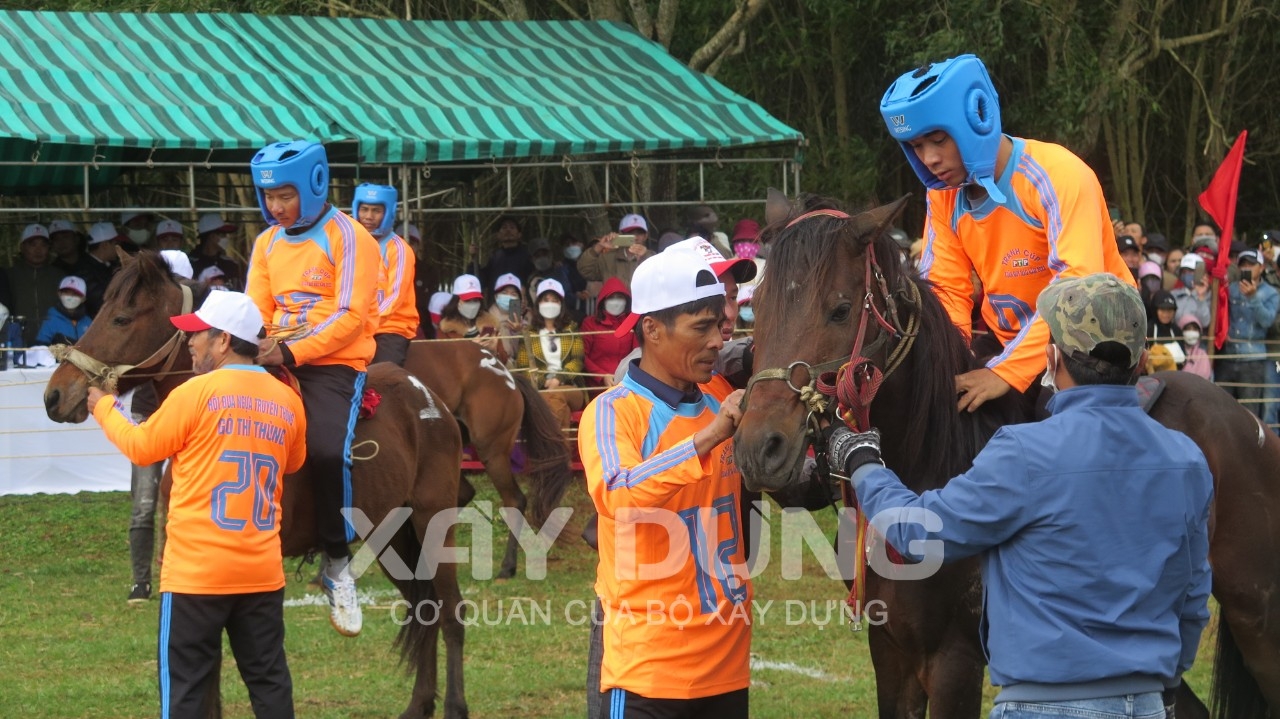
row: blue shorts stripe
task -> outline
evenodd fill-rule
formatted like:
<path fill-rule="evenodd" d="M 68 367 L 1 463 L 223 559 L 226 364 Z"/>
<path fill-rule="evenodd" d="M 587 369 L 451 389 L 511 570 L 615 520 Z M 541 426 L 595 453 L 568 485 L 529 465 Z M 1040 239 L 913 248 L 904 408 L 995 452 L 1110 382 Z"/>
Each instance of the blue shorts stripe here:
<path fill-rule="evenodd" d="M 353 508 L 353 490 L 351 480 L 352 461 L 351 449 L 363 396 L 367 373 L 359 372 L 356 378 L 353 398 L 348 420 L 343 452 L 343 508 Z M 351 543 L 356 537 L 354 526 L 344 517 L 344 524 L 346 532 L 346 540 Z"/>
<path fill-rule="evenodd" d="M 171 698 L 169 654 L 168 653 L 172 613 L 172 593 L 161 592 L 161 607 L 158 646 L 158 669 L 160 689 L 161 709 L 161 719 L 169 719 Z"/>

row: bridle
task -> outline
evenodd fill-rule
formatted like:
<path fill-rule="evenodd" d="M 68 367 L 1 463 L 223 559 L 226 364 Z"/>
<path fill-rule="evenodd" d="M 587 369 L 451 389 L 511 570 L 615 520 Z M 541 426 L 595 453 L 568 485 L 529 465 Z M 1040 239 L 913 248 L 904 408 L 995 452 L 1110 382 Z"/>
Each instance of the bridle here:
<path fill-rule="evenodd" d="M 888 284 L 873 247 L 869 247 L 865 264 L 864 293 L 858 327 L 852 351 L 848 357 L 840 357 L 813 365 L 803 361 L 793 362 L 784 368 L 770 368 L 755 373 L 749 381 L 743 401 L 744 410 L 756 382 L 781 379 L 797 395 L 807 410 L 805 422 L 807 436 L 820 458 L 825 453 L 820 423 L 822 419 L 831 420 L 832 399 L 836 399 L 834 413 L 856 431 L 870 427 L 869 418 L 870 406 L 882 382 L 899 367 L 911 350 L 919 329 L 921 298 L 918 286 L 909 280 L 905 282 L 906 322 L 902 320 L 898 302 Z M 848 214 L 835 210 L 817 210 L 798 216 L 787 227 L 814 216 L 826 216 L 848 220 Z M 871 360 L 891 340 L 893 344 L 882 369 Z M 869 343 L 865 343 L 867 330 L 873 319 L 882 331 Z M 801 368 L 808 374 L 807 383 L 797 385 L 794 381 L 796 370 Z M 877 304 L 877 298 L 884 307 L 883 312 Z"/>
<path fill-rule="evenodd" d="M 50 347 L 50 351 L 59 363 L 69 363 L 81 370 L 88 378 L 91 385 L 97 386 L 108 392 L 114 392 L 120 379 L 125 375 L 135 370 L 148 369 L 161 365 L 159 371 L 148 375 L 152 379 L 182 373 L 172 370 L 184 344 L 185 332 L 176 329 L 174 334 L 159 348 L 149 356 L 137 364 L 108 364 L 95 359 L 72 345 L 57 344 Z M 183 295 L 181 315 L 192 312 L 194 301 L 191 288 L 184 284 L 180 284 Z"/>

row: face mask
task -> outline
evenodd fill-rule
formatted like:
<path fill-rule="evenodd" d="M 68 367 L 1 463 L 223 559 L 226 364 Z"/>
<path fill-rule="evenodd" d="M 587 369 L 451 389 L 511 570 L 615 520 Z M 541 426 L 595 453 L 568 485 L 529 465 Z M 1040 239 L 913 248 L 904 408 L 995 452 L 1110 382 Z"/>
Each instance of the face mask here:
<path fill-rule="evenodd" d="M 478 314 L 481 307 L 481 300 L 472 300 L 459 303 L 458 308 L 459 313 L 465 318 L 469 320 L 474 319 Z"/>
<path fill-rule="evenodd" d="M 131 241 L 137 245 L 144 245 L 148 244 L 151 238 L 151 234 L 150 230 L 144 229 L 130 229 L 127 234 Z"/>
<path fill-rule="evenodd" d="M 1164 260 L 1164 256 L 1159 253 L 1149 253 L 1148 256 L 1149 261 L 1155 262 L 1156 264 L 1163 265 Z"/>
<path fill-rule="evenodd" d="M 1053 351 L 1054 357 L 1053 361 L 1049 363 L 1041 378 L 1040 382 L 1041 386 L 1053 393 L 1057 393 L 1057 388 L 1055 382 L 1055 370 L 1057 363 L 1057 355 L 1058 351 L 1055 346 Z"/>
<path fill-rule="evenodd" d="M 84 298 L 78 295 L 68 293 L 60 295 L 60 301 L 64 309 L 73 310 L 79 307 L 83 303 Z"/>
<path fill-rule="evenodd" d="M 572 261 L 578 260 L 582 254 L 583 250 L 582 246 L 572 245 L 567 247 L 566 247 L 563 253 L 565 258 Z"/>
<path fill-rule="evenodd" d="M 624 298 L 613 298 L 605 300 L 604 305 L 606 313 L 612 316 L 619 316 L 626 310 L 627 300 Z"/>
<path fill-rule="evenodd" d="M 1183 334 L 1184 342 L 1191 347 L 1199 343 L 1200 337 L 1200 332 L 1196 330 L 1184 330 Z"/>
<path fill-rule="evenodd" d="M 1160 278 L 1150 277 L 1144 277 L 1142 280 L 1142 285 L 1149 293 L 1153 293 L 1161 289 L 1162 285 Z"/>
<path fill-rule="evenodd" d="M 500 294 L 495 297 L 498 308 L 504 311 L 508 311 L 510 308 L 512 303 L 516 298 L 510 295 L 504 294 Z"/>
<path fill-rule="evenodd" d="M 754 322 L 754 314 L 753 309 L 749 306 L 742 306 L 739 310 L 739 316 L 744 323 L 751 324 Z"/>
<path fill-rule="evenodd" d="M 1195 283 L 1195 274 L 1194 270 L 1189 272 L 1185 272 L 1180 275 L 1180 280 L 1185 287 L 1192 287 Z"/>
<path fill-rule="evenodd" d="M 539 257 L 534 259 L 533 264 L 538 271 L 546 271 L 551 267 L 552 263 L 551 258 L 543 256 L 545 257 Z"/>
<path fill-rule="evenodd" d="M 557 302 L 543 302 L 539 304 L 539 314 L 546 319 L 554 319 L 560 316 L 561 312 L 561 303 Z"/>

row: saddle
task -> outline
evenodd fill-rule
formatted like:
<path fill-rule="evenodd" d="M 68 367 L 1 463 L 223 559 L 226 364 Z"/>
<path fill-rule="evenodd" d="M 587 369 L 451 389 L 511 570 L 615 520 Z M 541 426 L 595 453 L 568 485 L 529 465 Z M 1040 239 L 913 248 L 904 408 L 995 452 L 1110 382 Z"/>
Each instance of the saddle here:
<path fill-rule="evenodd" d="M 382 399 L 381 394 L 371 387 L 366 386 L 363 391 L 358 419 L 367 419 L 373 417 Z M 295 375 L 286 367 L 278 365 L 265 368 L 267 372 L 283 383 L 301 397 L 300 386 Z"/>

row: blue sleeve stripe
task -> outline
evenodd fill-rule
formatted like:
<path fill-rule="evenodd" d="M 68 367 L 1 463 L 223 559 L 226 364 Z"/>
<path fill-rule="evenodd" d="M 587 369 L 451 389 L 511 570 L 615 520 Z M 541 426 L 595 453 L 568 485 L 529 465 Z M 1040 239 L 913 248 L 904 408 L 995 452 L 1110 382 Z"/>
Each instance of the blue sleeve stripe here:
<path fill-rule="evenodd" d="M 404 273 L 406 261 L 406 254 L 403 248 L 397 244 L 395 248 L 396 266 L 394 277 L 391 282 L 388 294 L 384 298 L 383 304 L 380 308 L 380 313 L 384 313 L 390 310 L 394 305 L 399 296 L 404 277 Z M 399 238 L 394 238 L 391 242 L 396 242 Z"/>
<path fill-rule="evenodd" d="M 137 425 L 132 416 L 131 412 L 127 411 L 121 401 L 118 398 L 113 401 L 113 408 L 125 419 L 131 424 L 136 426 Z"/>
<path fill-rule="evenodd" d="M 340 317 L 347 312 L 351 302 L 351 294 L 354 281 L 356 258 L 355 233 L 350 220 L 342 213 L 334 213 L 334 219 L 341 232 L 341 242 L 343 262 L 343 270 L 338 282 L 337 306 L 332 314 L 310 333 L 314 336 L 321 333 Z"/>
<path fill-rule="evenodd" d="M 1067 264 L 1058 255 L 1058 241 L 1062 228 L 1059 200 L 1053 185 L 1044 169 L 1029 156 L 1024 154 L 1020 166 L 1037 191 L 1049 220 L 1046 228 L 1046 235 L 1050 249 L 1048 265 L 1055 273 L 1060 273 L 1067 268 Z"/>
<path fill-rule="evenodd" d="M 1037 309 L 1028 322 L 1026 322 L 1016 336 L 1008 343 L 1000 354 L 989 360 L 986 366 L 988 368 L 993 368 L 1009 358 L 1024 339 L 1030 328 L 1040 316 Z"/>
<path fill-rule="evenodd" d="M 926 241 L 918 265 L 918 271 L 922 279 L 928 280 L 930 271 L 934 260 L 934 253 L 933 246 L 936 239 L 936 234 L 931 221 L 927 221 L 926 236 Z"/>
<path fill-rule="evenodd" d="M 616 434 L 614 430 L 616 423 L 616 412 L 613 404 L 619 397 L 621 393 L 613 392 L 606 392 L 597 399 L 596 406 L 596 421 L 595 434 L 596 448 L 602 462 L 602 473 L 606 486 L 610 485 L 621 470 L 616 445 Z M 606 441 L 612 437 L 615 441 Z"/>
<path fill-rule="evenodd" d="M 633 468 L 630 472 L 630 478 L 625 482 L 625 487 L 634 487 L 650 477 L 675 467 L 694 456 L 696 452 L 692 440 L 681 443 L 664 452 L 657 454 Z M 613 489 L 617 487 L 609 487 Z"/>

